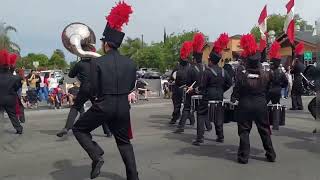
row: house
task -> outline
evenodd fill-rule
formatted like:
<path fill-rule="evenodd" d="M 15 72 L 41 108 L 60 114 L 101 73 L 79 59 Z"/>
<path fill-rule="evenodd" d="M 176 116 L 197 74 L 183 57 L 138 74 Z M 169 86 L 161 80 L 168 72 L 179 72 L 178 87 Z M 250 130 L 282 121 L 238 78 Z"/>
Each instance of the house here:
<path fill-rule="evenodd" d="M 295 34 L 295 45 L 299 43 L 299 42 L 303 42 L 305 47 L 304 50 L 306 55 L 311 55 L 312 53 L 312 59 L 306 59 L 305 62 L 306 65 L 313 63 L 320 59 L 320 35 L 316 35 L 313 31 L 296 31 Z M 277 38 L 277 41 L 281 44 L 281 48 L 280 53 L 282 57 L 282 63 L 287 67 L 291 65 L 292 63 L 292 54 L 293 56 L 292 48 L 293 48 L 291 44 L 288 39 L 286 34 L 284 34 Z"/>
<path fill-rule="evenodd" d="M 225 62 L 225 60 L 236 61 L 239 56 L 240 52 L 242 51 L 240 47 L 240 41 L 241 35 L 235 35 L 231 37 L 230 36 L 230 40 L 228 46 L 224 51 L 222 55 L 222 59 L 220 63 L 222 63 L 219 65 L 223 65 Z M 211 51 L 213 47 L 213 43 L 208 43 L 203 53 L 203 61 L 207 63 L 208 62 L 208 58 Z"/>

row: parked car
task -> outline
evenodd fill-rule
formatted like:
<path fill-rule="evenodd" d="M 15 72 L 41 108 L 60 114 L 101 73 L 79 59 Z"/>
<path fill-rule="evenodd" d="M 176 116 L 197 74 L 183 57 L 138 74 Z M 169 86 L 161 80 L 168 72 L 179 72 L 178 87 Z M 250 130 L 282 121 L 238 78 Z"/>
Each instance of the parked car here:
<path fill-rule="evenodd" d="M 137 75 L 138 74 L 142 76 L 147 72 L 147 68 L 141 68 L 137 71 Z"/>
<path fill-rule="evenodd" d="M 161 73 L 157 72 L 146 72 L 143 76 L 143 78 L 148 79 L 161 79 Z"/>
<path fill-rule="evenodd" d="M 47 71 L 41 71 L 40 76 L 43 77 L 47 74 L 49 75 L 49 78 L 53 73 L 54 75 L 54 77 L 58 79 L 59 83 L 62 84 L 64 83 L 64 79 L 63 72 L 60 70 L 49 70 Z"/>
<path fill-rule="evenodd" d="M 31 69 L 24 69 L 24 77 L 26 77 L 31 73 Z"/>

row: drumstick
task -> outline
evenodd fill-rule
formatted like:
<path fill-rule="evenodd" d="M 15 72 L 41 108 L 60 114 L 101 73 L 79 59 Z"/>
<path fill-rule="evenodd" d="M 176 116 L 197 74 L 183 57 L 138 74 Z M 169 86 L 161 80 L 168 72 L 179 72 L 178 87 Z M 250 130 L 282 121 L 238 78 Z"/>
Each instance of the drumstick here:
<path fill-rule="evenodd" d="M 192 87 L 196 84 L 196 80 L 195 82 L 188 88 L 194 88 Z M 187 93 L 191 90 L 189 89 L 185 92 Z"/>

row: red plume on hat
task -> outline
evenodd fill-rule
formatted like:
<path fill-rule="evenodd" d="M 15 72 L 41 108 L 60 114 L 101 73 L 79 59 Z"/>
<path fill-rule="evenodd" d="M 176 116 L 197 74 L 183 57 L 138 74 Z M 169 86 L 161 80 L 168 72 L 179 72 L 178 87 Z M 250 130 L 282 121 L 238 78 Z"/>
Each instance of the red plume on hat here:
<path fill-rule="evenodd" d="M 223 49 L 225 49 L 228 45 L 229 41 L 229 37 L 227 33 L 224 33 L 220 35 L 218 39 L 214 42 L 214 46 L 213 49 L 215 52 L 216 53 L 220 55 Z"/>
<path fill-rule="evenodd" d="M 113 7 L 109 15 L 106 17 L 109 27 L 116 30 L 121 32 L 124 24 L 128 24 L 130 15 L 133 13 L 132 7 L 123 1 L 121 1 L 114 7 Z"/>
<path fill-rule="evenodd" d="M 183 43 L 180 51 L 180 58 L 183 60 L 187 59 L 190 55 L 192 51 L 193 43 L 194 42 L 188 41 L 187 41 Z"/>
<path fill-rule="evenodd" d="M 255 54 L 257 52 L 258 46 L 253 35 L 251 34 L 246 34 L 248 35 L 243 35 L 240 40 L 240 45 L 243 50 L 243 53 L 242 51 L 241 56 L 245 58 Z"/>
<path fill-rule="evenodd" d="M 9 53 L 6 49 L 2 49 L 4 50 L 0 50 L 0 65 L 7 65 L 10 63 L 9 60 L 10 62 L 9 58 L 10 54 Z"/>
<path fill-rule="evenodd" d="M 10 62 L 9 65 L 12 66 L 16 66 L 16 62 L 17 62 L 18 55 L 13 53 L 14 54 L 10 54 L 9 58 Z"/>
<path fill-rule="evenodd" d="M 281 57 L 280 53 L 279 51 L 281 47 L 280 43 L 276 41 L 271 45 L 271 47 L 269 51 L 269 58 L 272 59 L 279 59 L 280 61 Z"/>
<path fill-rule="evenodd" d="M 304 52 L 304 44 L 305 43 L 301 42 L 295 47 L 295 54 L 298 55 L 302 55 Z"/>
<path fill-rule="evenodd" d="M 205 43 L 205 38 L 203 34 L 201 33 L 197 33 L 194 35 L 193 42 L 193 52 L 198 53 L 202 53 L 204 47 L 206 42 Z"/>

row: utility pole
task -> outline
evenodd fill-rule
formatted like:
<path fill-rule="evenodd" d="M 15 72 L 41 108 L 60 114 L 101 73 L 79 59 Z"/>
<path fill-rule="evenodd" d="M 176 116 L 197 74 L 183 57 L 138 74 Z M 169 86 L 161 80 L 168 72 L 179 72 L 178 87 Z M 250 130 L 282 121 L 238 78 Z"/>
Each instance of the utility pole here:
<path fill-rule="evenodd" d="M 142 34 L 141 36 L 142 48 L 144 48 L 144 35 Z"/>

